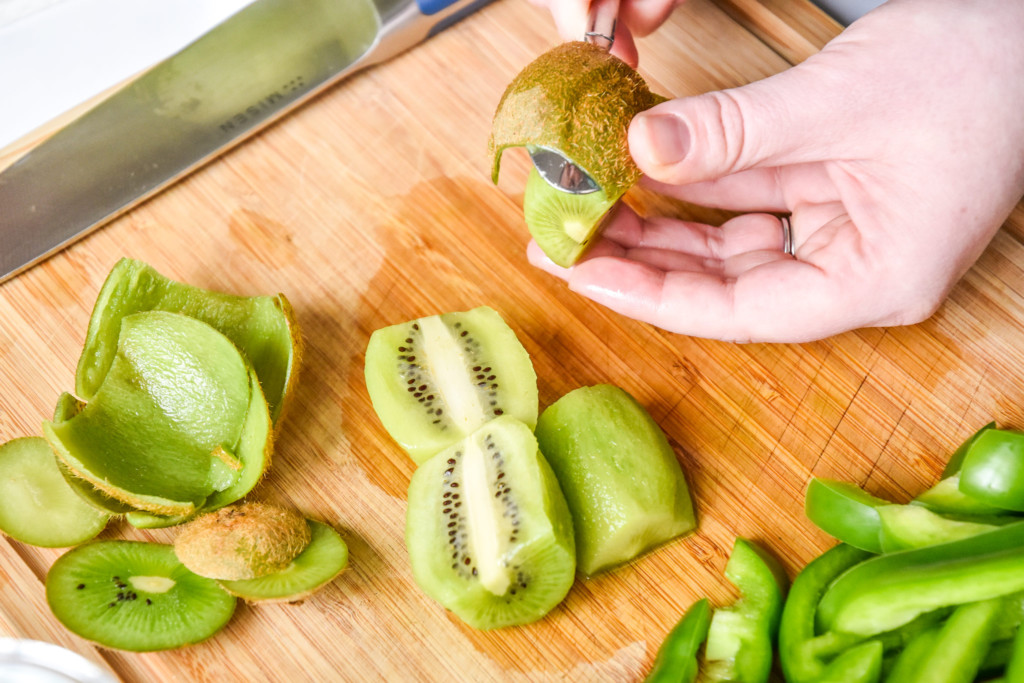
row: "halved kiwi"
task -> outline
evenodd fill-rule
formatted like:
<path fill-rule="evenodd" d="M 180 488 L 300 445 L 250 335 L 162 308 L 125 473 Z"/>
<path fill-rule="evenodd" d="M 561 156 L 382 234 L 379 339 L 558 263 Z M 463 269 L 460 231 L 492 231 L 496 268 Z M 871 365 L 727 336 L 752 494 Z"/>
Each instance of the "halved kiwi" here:
<path fill-rule="evenodd" d="M 228 580 L 251 579 L 284 570 L 309 543 L 311 532 L 306 520 L 297 511 L 257 502 L 250 502 L 225 507 L 214 512 L 202 515 L 187 524 L 175 539 L 174 546 L 178 558 L 193 572 L 209 578 Z"/>
<path fill-rule="evenodd" d="M 168 279 L 143 262 L 125 258 L 120 260 L 110 272 L 99 294 L 90 319 L 84 347 L 76 373 L 76 393 L 83 399 L 91 399 L 101 385 L 115 358 L 122 320 L 131 314 L 146 311 L 162 311 L 180 313 L 204 322 L 221 332 L 238 347 L 256 370 L 275 424 L 279 419 L 297 378 L 302 348 L 301 335 L 292 309 L 285 295 L 244 297 L 202 289 Z"/>
<path fill-rule="evenodd" d="M 510 415 L 533 427 L 536 423 L 538 410 L 536 375 L 528 354 L 512 330 L 495 310 L 484 306 L 467 311 L 428 316 L 375 331 L 369 340 L 365 362 L 365 379 L 372 404 L 384 427 L 417 463 L 422 463 L 442 449 L 460 440 L 497 416 Z"/>
<path fill-rule="evenodd" d="M 606 216 L 615 203 L 602 191 L 585 194 L 570 194 L 554 188 L 541 177 L 534 167 L 530 169 L 524 197 L 524 217 L 531 235 L 547 256 L 558 265 L 568 267 L 574 264 L 596 240 Z"/>
<path fill-rule="evenodd" d="M 587 576 L 623 563 L 656 546 L 692 530 L 696 525 L 693 507 L 684 473 L 665 434 L 648 413 L 628 392 L 616 386 L 606 384 L 575 389 L 544 410 L 538 422 L 536 434 L 541 449 L 558 478 L 572 512 L 580 572 Z"/>
<path fill-rule="evenodd" d="M 53 451 L 45 440 L 39 437 L 24 437 L 0 445 L 0 531 L 17 540 L 32 545 L 44 547 L 71 547 L 92 539 L 106 526 L 110 515 L 95 508 L 83 499 L 73 490 L 59 470 Z"/>
<path fill-rule="evenodd" d="M 213 491 L 234 483 L 225 473 L 233 471 L 222 452 L 236 449 L 251 400 L 251 371 L 233 343 L 207 324 L 180 314 L 152 311 L 128 316 L 122 320 L 117 354 L 96 394 L 79 413 L 64 422 L 44 422 L 44 434 L 71 473 L 118 500 L 139 509 L 161 515 L 179 515 L 192 513 Z"/>
<path fill-rule="evenodd" d="M 215 581 L 195 575 L 179 562 L 170 545 L 123 541 L 98 541 L 83 545 L 61 556 L 50 569 L 46 578 L 46 598 L 53 613 L 65 627 L 82 637 L 106 647 L 132 651 L 151 651 L 172 649 L 205 640 L 221 629 L 231 619 L 237 600 L 224 591 Z"/>
<path fill-rule="evenodd" d="M 490 421 L 473 434 L 420 466 L 412 477 L 408 493 L 406 543 L 415 580 L 425 593 L 472 626 L 484 630 L 537 621 L 564 599 L 574 581 L 575 567 L 572 521 L 558 482 L 539 450 L 530 427 L 508 416 Z"/>
<path fill-rule="evenodd" d="M 338 532 L 326 524 L 306 519 L 311 535 L 309 543 L 302 552 L 293 559 L 285 569 L 253 579 L 220 581 L 221 586 L 230 593 L 249 602 L 294 602 L 305 598 L 329 583 L 343 571 L 348 563 L 348 547 Z"/>

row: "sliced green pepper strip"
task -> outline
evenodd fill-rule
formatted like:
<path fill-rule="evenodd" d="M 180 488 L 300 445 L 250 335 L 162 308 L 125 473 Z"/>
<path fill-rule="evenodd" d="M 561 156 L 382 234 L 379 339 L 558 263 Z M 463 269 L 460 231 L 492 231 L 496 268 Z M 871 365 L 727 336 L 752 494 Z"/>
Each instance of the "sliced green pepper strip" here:
<path fill-rule="evenodd" d="M 905 647 L 900 651 L 892 667 L 885 678 L 885 683 L 905 683 L 919 670 L 933 649 L 933 646 L 939 635 L 940 627 L 937 625 L 919 633 L 907 643 Z"/>
<path fill-rule="evenodd" d="M 982 502 L 966 494 L 960 490 L 960 475 L 959 471 L 937 483 L 916 497 L 910 504 L 921 505 L 934 512 L 945 514 L 993 515 L 1005 514 L 1009 511 Z"/>
<path fill-rule="evenodd" d="M 791 683 L 813 683 L 825 671 L 825 664 L 815 653 L 811 645 L 815 638 L 815 612 L 822 596 L 831 582 L 847 570 L 871 557 L 870 553 L 846 544 L 839 544 L 810 562 L 795 578 L 785 602 L 781 618 L 778 639 L 779 658 L 787 681 Z"/>
<path fill-rule="evenodd" d="M 805 514 L 815 525 L 841 542 L 876 554 L 882 552 L 880 541 L 881 522 L 877 510 L 881 506 L 890 505 L 891 502 L 874 496 L 852 483 L 820 478 L 812 478 L 808 485 L 805 497 Z"/>
<path fill-rule="evenodd" d="M 724 575 L 736 586 L 742 597 L 729 607 L 715 610 L 711 620 L 704 655 L 704 680 L 710 683 L 721 681 L 734 681 L 738 683 L 762 683 L 768 680 L 772 665 L 774 640 L 777 632 L 788 580 L 778 562 L 755 544 L 743 538 L 736 538 Z"/>
<path fill-rule="evenodd" d="M 981 428 L 961 444 L 951 456 L 946 465 L 941 476 L 942 479 L 946 479 L 960 471 L 965 457 L 968 451 L 973 444 L 983 433 L 996 428 L 995 422 L 990 422 Z"/>
<path fill-rule="evenodd" d="M 883 555 L 867 560 L 848 570 L 835 580 L 825 593 L 818 606 L 817 625 L 821 631 L 836 630 L 866 637 L 898 628 L 921 614 L 942 607 L 999 597 L 1024 590 L 1024 522 L 1016 522 L 976 536 L 947 543 Z"/>
<path fill-rule="evenodd" d="M 817 679 L 815 683 L 875 683 L 880 680 L 883 658 L 883 646 L 880 641 L 872 640 L 857 645 L 845 651 L 834 659 L 828 666 L 822 676 Z"/>
<path fill-rule="evenodd" d="M 991 634 L 1003 606 L 999 598 L 960 605 L 942 626 L 927 656 L 920 662 L 920 666 L 908 678 L 899 680 L 909 683 L 971 683 L 975 678 L 991 644 Z"/>
<path fill-rule="evenodd" d="M 1024 683 L 1024 626 L 1019 626 L 1013 641 L 1013 646 L 1005 672 L 1005 679 L 1006 683 Z"/>
<path fill-rule="evenodd" d="M 976 518 L 980 521 L 952 518 L 935 513 L 922 506 L 912 505 L 886 505 L 875 508 L 880 520 L 880 535 L 881 547 L 884 552 L 892 552 L 953 541 L 996 529 L 1001 524 L 1014 522 L 1014 518 L 1007 517 L 1003 520 L 988 518 Z"/>
<path fill-rule="evenodd" d="M 708 600 L 704 598 L 694 603 L 667 636 L 660 647 L 651 670 L 645 679 L 645 683 L 693 683 L 698 677 L 698 653 L 708 634 L 711 612 Z"/>
<path fill-rule="evenodd" d="M 977 437 L 968 449 L 960 471 L 960 491 L 984 503 L 1008 510 L 1024 511 L 1024 432 L 1009 430 L 989 429 Z"/>

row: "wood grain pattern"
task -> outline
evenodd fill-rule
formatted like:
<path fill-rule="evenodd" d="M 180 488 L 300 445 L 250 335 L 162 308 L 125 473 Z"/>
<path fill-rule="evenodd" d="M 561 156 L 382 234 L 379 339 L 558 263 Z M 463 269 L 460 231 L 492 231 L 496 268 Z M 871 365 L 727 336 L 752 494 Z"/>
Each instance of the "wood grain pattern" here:
<path fill-rule="evenodd" d="M 810 475 L 842 477 L 899 502 L 930 485 L 955 446 L 988 420 L 1024 429 L 1024 271 L 1024 209 L 1020 208 L 934 318 L 914 327 L 862 330 L 804 345 L 735 345 L 668 334 L 593 305 L 527 264 L 520 198 L 528 166 L 525 156 L 509 154 L 498 188 L 490 185 L 486 143 L 493 108 L 509 80 L 536 55 L 558 42 L 547 14 L 519 0 L 501 0 L 406 55 L 349 80 L 228 155 L 55 257 L 0 287 L 0 440 L 37 433 L 61 391 L 70 389 L 93 299 L 109 269 L 121 255 L 140 258 L 171 277 L 204 287 L 243 294 L 285 292 L 306 332 L 306 360 L 293 409 L 278 439 L 273 469 L 254 497 L 291 506 L 339 528 L 351 549 L 351 567 L 325 590 L 300 605 L 241 606 L 227 629 L 206 643 L 169 653 L 131 654 L 95 648 L 63 630 L 45 608 L 41 580 L 60 551 L 0 542 L 0 635 L 43 639 L 69 646 L 131 681 L 297 681 L 301 680 L 630 681 L 642 678 L 662 638 L 687 606 L 702 595 L 721 605 L 734 597 L 721 572 L 736 534 L 763 542 L 778 554 L 791 574 L 832 543 L 802 516 L 802 491 Z M 667 432 L 692 485 L 700 521 L 699 531 L 609 574 L 577 583 L 565 602 L 539 624 L 493 632 L 473 631 L 426 598 L 413 583 L 403 543 L 406 486 L 414 468 L 373 416 L 362 376 L 363 352 L 373 329 L 427 314 L 483 305 L 491 305 L 507 319 L 535 360 L 542 406 L 577 386 L 611 381 L 644 403 Z M 660 92 L 681 96 L 743 84 L 787 68 L 783 55 L 708 0 L 689 0 L 659 33 L 641 42 L 641 70 Z M 799 20 L 774 13 L 800 50 L 820 43 L 820 15 L 803 4 Z M 174 530 L 142 532 L 114 523 L 102 537 L 170 541 Z M 696 220 L 720 220 L 720 212 L 664 205 Z"/>

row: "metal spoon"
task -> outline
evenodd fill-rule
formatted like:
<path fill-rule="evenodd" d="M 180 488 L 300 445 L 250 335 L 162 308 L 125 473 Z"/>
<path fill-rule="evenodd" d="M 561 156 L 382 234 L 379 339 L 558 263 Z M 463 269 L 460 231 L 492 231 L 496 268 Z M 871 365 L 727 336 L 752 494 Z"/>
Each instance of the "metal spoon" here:
<path fill-rule="evenodd" d="M 563 155 L 559 150 L 541 146 L 528 146 L 527 149 L 532 161 L 540 176 L 550 185 L 556 189 L 571 194 L 586 194 L 600 191 L 600 187 L 586 172 Z M 619 0 L 592 0 L 588 14 L 587 30 L 584 35 L 584 41 L 609 51 L 613 45 L 619 5 Z"/>

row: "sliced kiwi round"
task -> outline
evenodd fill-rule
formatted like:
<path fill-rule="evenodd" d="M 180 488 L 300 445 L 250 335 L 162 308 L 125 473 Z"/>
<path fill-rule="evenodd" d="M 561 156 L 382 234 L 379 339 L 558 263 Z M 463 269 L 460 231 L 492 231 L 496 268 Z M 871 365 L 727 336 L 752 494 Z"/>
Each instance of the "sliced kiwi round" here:
<path fill-rule="evenodd" d="M 310 541 L 303 551 L 293 559 L 284 570 L 252 579 L 220 581 L 221 586 L 230 593 L 249 602 L 293 602 L 304 599 L 336 578 L 348 564 L 348 547 L 338 532 L 328 525 L 312 520 L 307 520 L 311 534 Z"/>
<path fill-rule="evenodd" d="M 95 396 L 75 415 L 64 422 L 44 422 L 44 434 L 68 469 L 106 494 L 133 507 L 159 515 L 188 515 L 217 488 L 229 488 L 237 473 L 223 453 L 236 448 L 251 401 L 250 369 L 232 342 L 207 324 L 180 314 L 152 311 L 126 316 L 122 321 L 117 354 Z"/>
<path fill-rule="evenodd" d="M 221 629 L 231 619 L 237 600 L 227 593 L 213 580 L 197 576 L 178 561 L 170 545 L 124 541 L 96 541 L 78 547 L 61 556 L 50 569 L 46 578 L 46 595 L 49 606 L 59 621 L 77 635 L 106 647 L 132 651 L 151 651 L 173 649 L 205 640 Z"/>
<path fill-rule="evenodd" d="M 178 558 L 193 572 L 209 578 L 228 580 L 252 579 L 284 570 L 310 542 L 310 529 L 304 517 L 294 510 L 257 502 L 250 502 L 223 508 L 200 516 L 187 524 L 175 539 L 174 546 Z"/>
<path fill-rule="evenodd" d="M 162 311 L 180 313 L 199 320 L 217 329 L 235 344 L 253 365 L 259 377 L 275 423 L 279 420 L 297 379 L 302 352 L 302 338 L 292 307 L 284 295 L 246 297 L 211 291 L 170 280 L 145 263 L 126 258 L 119 261 L 110 272 L 98 296 L 88 326 L 85 343 L 76 372 L 76 392 L 84 399 L 91 399 L 99 389 L 116 356 L 122 320 L 131 314 L 146 311 Z"/>
<path fill-rule="evenodd" d="M 365 361 L 365 378 L 372 404 L 384 427 L 417 463 L 422 463 L 442 449 L 460 440 L 496 416 L 510 415 L 534 427 L 538 411 L 536 375 L 528 354 L 512 330 L 495 310 L 485 306 L 466 311 L 430 316 L 374 331 L 369 341 Z"/>
<path fill-rule="evenodd" d="M 611 201 L 615 201 L 642 175 L 629 153 L 627 138 L 629 123 L 636 114 L 666 100 L 662 96 L 652 93 L 643 78 L 626 63 L 597 46 L 581 41 L 561 44 L 543 54 L 524 68 L 508 86 L 499 103 L 493 120 L 489 146 L 493 158 L 492 179 L 497 183 L 502 153 L 508 147 L 533 145 L 557 150 L 583 170 L 597 183 Z"/>
<path fill-rule="evenodd" d="M 600 232 L 604 219 L 615 203 L 602 191 L 585 194 L 570 194 L 556 189 L 546 182 L 535 169 L 531 168 L 524 196 L 524 218 L 530 232 L 537 244 L 552 261 L 561 266 L 568 267 L 574 264 L 596 240 L 595 236 Z"/>
<path fill-rule="evenodd" d="M 537 425 L 536 434 L 541 449 L 558 478 L 574 519 L 578 566 L 582 574 L 589 575 L 623 563 L 656 546 L 692 530 L 695 526 L 694 510 L 684 473 L 665 434 L 642 405 L 623 389 L 613 385 L 603 384 L 573 390 L 545 409 Z"/>
<path fill-rule="evenodd" d="M 490 421 L 473 434 L 420 466 L 412 477 L 408 493 L 406 543 L 415 580 L 425 593 L 472 626 L 483 630 L 533 622 L 544 616 L 566 596 L 576 574 L 572 519 L 556 478 L 544 459 L 529 426 L 507 416 Z"/>
<path fill-rule="evenodd" d="M 71 547 L 92 539 L 105 528 L 110 515 L 89 504 L 73 490 L 59 470 L 53 451 L 45 440 L 39 437 L 17 438 L 0 446 L 0 531 L 17 540 L 32 545 L 44 547 Z"/>

